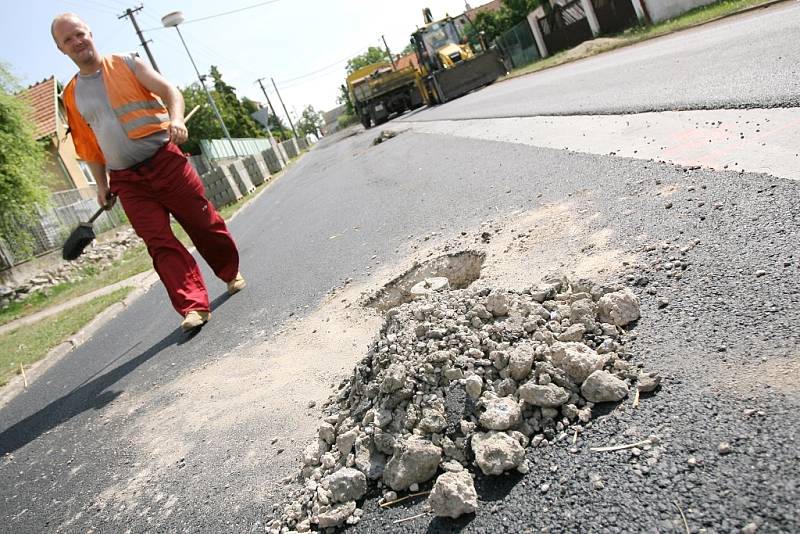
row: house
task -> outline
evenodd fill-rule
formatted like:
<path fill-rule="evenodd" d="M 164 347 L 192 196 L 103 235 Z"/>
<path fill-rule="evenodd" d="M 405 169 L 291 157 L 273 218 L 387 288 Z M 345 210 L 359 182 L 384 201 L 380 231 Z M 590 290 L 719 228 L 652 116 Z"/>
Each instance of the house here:
<path fill-rule="evenodd" d="M 467 2 L 465 5 L 466 11 L 462 14 L 469 18 L 469 19 L 473 20 L 478 13 L 486 11 L 499 11 L 503 6 L 503 0 L 493 0 L 482 5 L 472 8 Z"/>
<path fill-rule="evenodd" d="M 339 129 L 338 118 L 346 112 L 346 105 L 341 105 L 322 113 L 323 121 L 322 132 L 325 136 L 333 133 Z"/>
<path fill-rule="evenodd" d="M 57 192 L 79 189 L 86 196 L 94 196 L 95 183 L 87 164 L 77 157 L 71 136 L 67 134 L 66 114 L 63 103 L 59 97 L 59 84 L 52 75 L 41 82 L 34 84 L 19 92 L 16 96 L 27 102 L 31 109 L 36 138 L 43 143 L 48 154 L 46 168 L 49 172 L 43 183 L 50 192 Z"/>
<path fill-rule="evenodd" d="M 469 3 L 465 3 L 465 12 L 453 18 L 458 29 L 462 34 L 465 33 L 467 27 L 471 25 L 474 22 L 477 15 L 482 12 L 491 12 L 498 11 L 504 7 L 503 0 L 493 0 L 482 5 L 472 8 Z"/>

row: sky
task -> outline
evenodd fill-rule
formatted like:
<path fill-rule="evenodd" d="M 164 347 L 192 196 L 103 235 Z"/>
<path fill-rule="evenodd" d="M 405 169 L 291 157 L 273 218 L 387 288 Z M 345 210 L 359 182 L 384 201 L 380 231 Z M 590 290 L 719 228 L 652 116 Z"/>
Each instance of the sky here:
<path fill-rule="evenodd" d="M 197 81 L 197 76 L 175 29 L 162 27 L 161 16 L 174 11 L 182 11 L 186 20 L 179 29 L 201 74 L 209 72 L 211 65 L 217 65 L 225 82 L 236 88 L 238 96 L 264 102 L 264 96 L 256 80 L 262 77 L 277 114 L 284 115 L 269 79 L 273 77 L 284 102 L 294 120 L 308 104 L 322 112 L 335 107 L 340 85 L 344 82 L 347 59 L 364 52 L 370 46 L 382 46 L 382 34 L 392 53 L 399 53 L 409 42 L 410 34 L 422 21 L 422 9 L 429 6 L 435 18 L 463 13 L 465 0 L 226 0 L 142 0 L 142 4 L 124 0 L 0 0 L 0 60 L 24 87 L 52 76 L 65 83 L 77 70 L 73 63 L 55 47 L 50 32 L 51 21 L 58 13 L 75 12 L 89 24 L 100 54 L 135 51 L 148 61 L 129 18 L 117 18 L 128 8 L 144 7 L 135 16 L 146 38 L 153 41 L 148 44 L 161 73 L 176 85 L 183 87 Z M 472 8 L 487 0 L 471 0 Z"/>

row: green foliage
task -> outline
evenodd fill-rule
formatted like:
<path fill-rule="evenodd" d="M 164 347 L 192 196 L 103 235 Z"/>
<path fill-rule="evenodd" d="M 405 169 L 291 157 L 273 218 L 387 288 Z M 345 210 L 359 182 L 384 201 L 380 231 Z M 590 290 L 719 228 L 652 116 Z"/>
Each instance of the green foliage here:
<path fill-rule="evenodd" d="M 348 113 L 344 113 L 337 118 L 337 123 L 339 128 L 344 128 L 359 121 L 358 119 L 354 114 Z"/>
<path fill-rule="evenodd" d="M 243 107 L 246 109 L 248 116 L 252 116 L 253 113 L 263 110 L 267 111 L 269 129 L 274 137 L 282 139 L 287 139 L 291 137 L 291 130 L 285 126 L 280 117 L 276 116 L 270 112 L 268 106 L 261 107 L 259 103 L 244 97 L 241 101 Z M 259 128 L 264 129 L 264 126 L 258 121 L 254 121 Z"/>
<path fill-rule="evenodd" d="M 76 307 L 28 326 L 13 330 L 0 336 L 0 386 L 5 385 L 15 374 L 19 373 L 21 364 L 27 367 L 46 356 L 49 351 L 61 342 L 73 335 L 111 305 L 122 300 L 132 291 L 134 287 L 123 287 L 108 295 L 102 296 Z"/>
<path fill-rule="evenodd" d="M 346 85 L 342 84 L 340 87 L 340 94 L 337 98 L 337 104 L 345 104 L 345 114 L 351 115 L 355 116 L 355 111 Z"/>
<path fill-rule="evenodd" d="M 260 110 L 260 107 L 258 103 L 244 96 L 241 100 L 241 105 L 247 114 L 250 115 Z"/>
<path fill-rule="evenodd" d="M 504 32 L 509 30 L 515 25 L 526 19 L 528 14 L 542 4 L 541 0 L 503 0 L 503 5 L 498 11 L 483 11 L 478 13 L 475 17 L 473 23 L 474 29 L 468 28 L 467 34 L 472 33 L 474 34 L 475 30 L 484 32 L 487 42 L 493 41 L 498 36 Z"/>
<path fill-rule="evenodd" d="M 13 94 L 18 87 L 17 82 L 5 66 L 0 63 L 0 235 L 18 251 L 26 249 L 30 244 L 30 239 L 23 227 L 34 221 L 38 214 L 36 208 L 47 204 L 47 194 L 42 184 L 45 173 L 46 152 L 42 144 L 36 140 L 28 104 Z"/>
<path fill-rule="evenodd" d="M 368 65 L 385 61 L 389 61 L 390 59 L 385 49 L 378 47 L 370 46 L 365 53 L 354 57 L 348 60 L 346 69 L 348 75 L 359 69 Z"/>
<path fill-rule="evenodd" d="M 297 125 L 297 129 L 301 135 L 306 135 L 311 134 L 318 138 L 320 137 L 319 129 L 321 128 L 323 121 L 322 114 L 316 111 L 310 104 L 303 111 Z"/>
<path fill-rule="evenodd" d="M 250 138 L 265 137 L 266 133 L 250 116 L 251 110 L 256 104 L 247 99 L 239 100 L 233 87 L 224 82 L 221 74 L 216 66 L 212 66 L 210 72 L 214 89 L 208 88 L 232 138 Z M 212 108 L 208 103 L 208 99 L 205 92 L 199 83 L 195 83 L 181 90 L 184 98 L 187 111 L 198 105 L 202 106 L 195 114 L 187 126 L 189 131 L 189 139 L 181 146 L 184 150 L 192 154 L 200 154 L 200 139 L 224 139 L 224 132 Z"/>

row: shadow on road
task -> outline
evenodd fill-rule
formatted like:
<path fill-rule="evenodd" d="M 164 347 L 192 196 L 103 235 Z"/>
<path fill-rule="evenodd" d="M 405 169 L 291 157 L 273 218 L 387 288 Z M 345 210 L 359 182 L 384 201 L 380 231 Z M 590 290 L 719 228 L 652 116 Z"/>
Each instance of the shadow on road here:
<path fill-rule="evenodd" d="M 37 412 L 27 417 L 0 433 L 0 456 L 13 452 L 79 414 L 90 409 L 101 409 L 119 396 L 123 391 L 105 391 L 111 386 L 169 346 L 186 344 L 199 333 L 200 328 L 186 336 L 180 329 L 176 329 L 156 344 L 132 359 L 104 374 L 100 374 L 135 350 L 140 343 L 135 344 L 120 354 L 93 375 L 74 388 L 67 394 L 52 402 Z M 229 299 L 230 295 L 226 293 L 216 298 L 210 305 L 213 311 Z"/>
<path fill-rule="evenodd" d="M 0 455 L 13 452 L 60 425 L 83 412 L 92 409 L 101 409 L 120 395 L 123 391 L 105 391 L 111 386 L 167 347 L 178 344 L 184 336 L 180 330 L 175 330 L 159 342 L 137 356 L 105 374 L 92 378 L 80 385 L 64 396 L 52 402 L 37 412 L 11 426 L 0 434 Z M 137 343 L 113 360 L 118 361 L 137 347 Z"/>

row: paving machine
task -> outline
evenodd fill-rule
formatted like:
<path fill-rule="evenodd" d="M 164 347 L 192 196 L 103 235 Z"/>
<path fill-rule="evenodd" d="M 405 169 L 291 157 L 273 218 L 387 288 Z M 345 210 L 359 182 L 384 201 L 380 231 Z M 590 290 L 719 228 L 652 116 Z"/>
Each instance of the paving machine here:
<path fill-rule="evenodd" d="M 431 101 L 441 103 L 457 98 L 475 89 L 493 82 L 507 72 L 496 49 L 487 49 L 484 43 L 481 47 L 472 47 L 459 31 L 453 19 L 449 16 L 434 22 L 429 8 L 423 10 L 424 26 L 412 33 L 411 42 L 415 49 L 419 65 L 421 78 Z"/>

